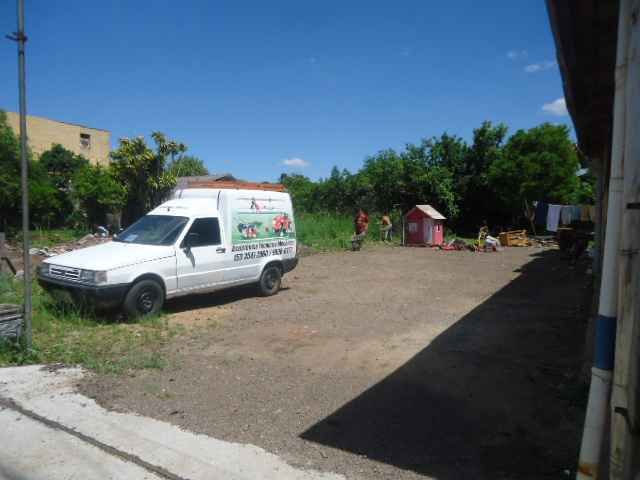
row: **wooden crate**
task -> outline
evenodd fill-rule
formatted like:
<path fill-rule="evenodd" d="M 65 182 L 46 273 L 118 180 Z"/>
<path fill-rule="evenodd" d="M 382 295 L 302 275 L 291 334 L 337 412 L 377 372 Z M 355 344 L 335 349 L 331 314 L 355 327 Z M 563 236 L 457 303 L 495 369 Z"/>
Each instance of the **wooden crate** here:
<path fill-rule="evenodd" d="M 516 230 L 514 231 L 503 232 L 499 234 L 499 239 L 502 246 L 517 247 L 526 246 L 530 245 L 527 235 L 527 230 Z"/>

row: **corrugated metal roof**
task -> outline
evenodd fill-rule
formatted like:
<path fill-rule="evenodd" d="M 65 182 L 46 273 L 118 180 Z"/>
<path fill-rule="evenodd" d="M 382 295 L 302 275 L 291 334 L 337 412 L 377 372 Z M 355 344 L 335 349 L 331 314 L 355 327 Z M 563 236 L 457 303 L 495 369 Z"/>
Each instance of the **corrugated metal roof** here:
<path fill-rule="evenodd" d="M 558 63 L 562 77 L 566 103 L 574 124 L 577 138 L 581 149 L 588 157 L 601 158 L 610 147 L 613 118 L 613 100 L 615 89 L 615 71 L 618 19 L 620 0 L 546 0 L 552 31 L 556 46 Z"/>
<path fill-rule="evenodd" d="M 446 218 L 434 208 L 432 206 L 428 205 L 416 205 L 415 209 L 416 208 L 417 208 L 432 218 L 435 219 L 445 220 Z"/>

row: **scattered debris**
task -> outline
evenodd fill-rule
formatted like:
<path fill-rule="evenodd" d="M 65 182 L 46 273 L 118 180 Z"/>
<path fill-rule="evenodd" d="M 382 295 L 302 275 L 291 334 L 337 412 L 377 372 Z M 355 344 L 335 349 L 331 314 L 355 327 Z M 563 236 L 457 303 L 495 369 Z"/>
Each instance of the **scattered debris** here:
<path fill-rule="evenodd" d="M 34 247 L 29 249 L 29 253 L 32 258 L 32 268 L 33 272 L 44 259 L 52 257 L 79 249 L 107 242 L 113 238 L 110 235 L 104 236 L 88 234 L 75 241 L 64 243 L 49 247 Z M 5 242 L 3 247 L 0 245 L 0 272 L 5 264 L 9 266 L 9 270 L 18 278 L 23 278 L 22 251 L 21 245 L 17 244 L 11 245 Z"/>
<path fill-rule="evenodd" d="M 73 249 L 66 246 L 58 246 L 49 248 L 46 247 L 38 249 L 39 248 L 33 248 L 29 250 L 30 255 L 37 255 L 46 257 L 50 257 L 71 251 Z"/>
<path fill-rule="evenodd" d="M 557 247 L 558 245 L 557 241 L 554 236 L 550 235 L 545 236 L 533 236 L 530 240 L 532 245 L 539 247 Z"/>
<path fill-rule="evenodd" d="M 473 247 L 469 246 L 463 239 L 454 238 L 447 243 L 443 246 L 440 246 L 441 250 L 450 251 L 457 250 L 455 251 L 469 250 L 473 250 Z"/>
<path fill-rule="evenodd" d="M 96 237 L 92 234 L 87 234 L 76 242 L 78 245 L 82 245 L 86 243 L 90 240 Z"/>
<path fill-rule="evenodd" d="M 30 254 L 33 255 L 47 257 L 51 257 L 76 250 L 80 248 L 84 248 L 105 242 L 111 240 L 111 236 L 107 236 L 88 234 L 80 239 L 72 243 L 61 244 L 53 247 L 34 248 L 30 249 Z"/>

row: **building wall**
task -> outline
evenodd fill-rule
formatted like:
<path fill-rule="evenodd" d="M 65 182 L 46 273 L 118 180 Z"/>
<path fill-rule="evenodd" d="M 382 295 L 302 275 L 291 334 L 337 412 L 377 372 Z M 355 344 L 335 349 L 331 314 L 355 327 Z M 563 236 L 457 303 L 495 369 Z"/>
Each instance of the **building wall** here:
<path fill-rule="evenodd" d="M 45 151 L 50 149 L 53 144 L 60 144 L 65 148 L 89 159 L 94 164 L 108 164 L 111 145 L 111 133 L 105 130 L 90 128 L 78 125 L 27 115 L 27 128 L 28 144 L 34 155 L 38 157 Z M 19 114 L 12 112 L 7 112 L 8 122 L 15 134 L 19 136 Z"/>

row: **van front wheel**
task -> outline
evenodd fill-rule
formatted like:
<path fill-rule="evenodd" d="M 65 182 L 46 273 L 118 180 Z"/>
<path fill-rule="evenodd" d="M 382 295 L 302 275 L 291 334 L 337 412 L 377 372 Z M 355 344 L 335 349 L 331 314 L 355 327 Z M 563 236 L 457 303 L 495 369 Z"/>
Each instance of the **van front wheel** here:
<path fill-rule="evenodd" d="M 156 315 L 161 311 L 164 301 L 164 293 L 162 288 L 157 281 L 151 280 L 143 280 L 134 284 L 127 294 L 123 306 L 125 312 L 129 318 L 137 318 L 145 316 L 151 316 Z"/>
<path fill-rule="evenodd" d="M 266 267 L 263 271 L 258 286 L 260 295 L 265 296 L 270 296 L 276 294 L 279 290 L 281 286 L 281 282 L 282 276 L 281 270 L 275 265 L 271 265 Z"/>

